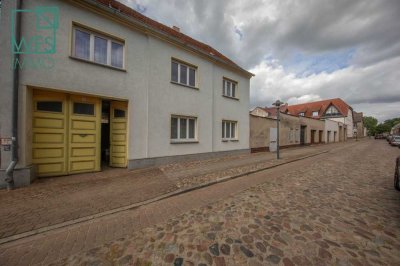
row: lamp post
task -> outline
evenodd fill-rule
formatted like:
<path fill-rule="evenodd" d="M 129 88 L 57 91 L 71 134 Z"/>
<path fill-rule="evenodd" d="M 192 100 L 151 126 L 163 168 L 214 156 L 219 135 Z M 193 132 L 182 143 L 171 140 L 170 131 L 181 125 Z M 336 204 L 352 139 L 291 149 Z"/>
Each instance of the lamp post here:
<path fill-rule="evenodd" d="M 280 159 L 279 146 L 279 130 L 280 114 L 280 106 L 284 103 L 279 100 L 278 100 L 272 105 L 276 106 L 277 110 L 277 159 Z"/>

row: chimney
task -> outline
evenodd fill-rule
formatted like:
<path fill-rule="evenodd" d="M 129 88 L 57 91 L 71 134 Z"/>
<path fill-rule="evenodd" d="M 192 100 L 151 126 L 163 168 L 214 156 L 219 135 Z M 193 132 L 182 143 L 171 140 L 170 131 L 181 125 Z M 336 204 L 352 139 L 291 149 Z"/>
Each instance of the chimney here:
<path fill-rule="evenodd" d="M 180 28 L 176 26 L 172 26 L 172 30 L 173 29 L 178 32 L 180 32 Z"/>

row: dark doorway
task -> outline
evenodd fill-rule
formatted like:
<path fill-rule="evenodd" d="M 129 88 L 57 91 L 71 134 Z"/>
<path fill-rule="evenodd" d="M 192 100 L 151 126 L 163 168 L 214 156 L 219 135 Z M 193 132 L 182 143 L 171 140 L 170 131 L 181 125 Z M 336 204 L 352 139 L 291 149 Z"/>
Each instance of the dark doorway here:
<path fill-rule="evenodd" d="M 331 142 L 330 141 L 330 139 L 331 131 L 327 131 L 327 143 Z"/>
<path fill-rule="evenodd" d="M 322 143 L 323 141 L 323 132 L 321 129 L 319 132 L 319 143 Z"/>
<path fill-rule="evenodd" d="M 311 130 L 311 144 L 314 144 L 315 142 L 315 140 L 316 130 Z"/>
<path fill-rule="evenodd" d="M 101 127 L 101 158 L 102 166 L 109 165 L 110 155 L 110 101 L 104 100 L 102 102 L 102 106 Z"/>
<path fill-rule="evenodd" d="M 306 126 L 301 126 L 300 133 L 300 144 L 303 145 L 304 145 L 306 141 L 305 140 L 305 134 Z"/>

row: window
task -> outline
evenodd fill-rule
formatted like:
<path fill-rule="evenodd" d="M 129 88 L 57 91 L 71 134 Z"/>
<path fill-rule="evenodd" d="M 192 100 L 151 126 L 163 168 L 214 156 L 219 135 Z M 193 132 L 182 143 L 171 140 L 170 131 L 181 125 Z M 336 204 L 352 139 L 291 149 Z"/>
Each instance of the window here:
<path fill-rule="evenodd" d="M 317 117 L 318 115 L 318 111 L 313 111 L 312 114 L 313 117 Z"/>
<path fill-rule="evenodd" d="M 90 34 L 87 33 L 77 29 L 75 29 L 75 56 L 84 59 L 89 60 L 90 58 Z"/>
<path fill-rule="evenodd" d="M 103 64 L 107 64 L 107 40 L 97 36 L 95 36 L 94 49 L 94 61 Z"/>
<path fill-rule="evenodd" d="M 93 32 L 87 30 L 75 28 L 74 31 L 74 46 L 73 56 L 77 58 L 95 62 L 100 64 L 112 66 L 118 68 L 124 68 L 124 62 L 123 58 L 124 52 L 124 44 L 115 40 L 109 38 Z"/>
<path fill-rule="evenodd" d="M 82 103 L 75 103 L 77 102 L 73 103 L 73 112 L 74 114 L 87 115 L 94 115 L 94 104 Z"/>
<path fill-rule="evenodd" d="M 171 64 L 171 81 L 174 82 L 192 87 L 196 87 L 196 68 L 180 63 L 181 62 L 172 61 Z"/>
<path fill-rule="evenodd" d="M 305 113 L 304 112 L 300 112 L 299 115 L 300 116 L 305 116 Z"/>
<path fill-rule="evenodd" d="M 232 81 L 227 79 L 223 79 L 223 95 L 229 97 L 236 98 L 237 82 Z"/>
<path fill-rule="evenodd" d="M 125 110 L 118 109 L 114 109 L 114 118 L 124 118 L 125 116 Z"/>
<path fill-rule="evenodd" d="M 225 140 L 233 140 L 237 139 L 237 122 L 235 121 L 222 121 L 222 139 Z"/>
<path fill-rule="evenodd" d="M 331 116 L 340 115 L 339 111 L 333 106 L 332 105 L 326 110 L 325 115 L 327 116 Z"/>
<path fill-rule="evenodd" d="M 36 110 L 39 111 L 56 112 L 61 113 L 62 111 L 62 102 L 56 101 L 41 101 L 36 103 Z"/>
<path fill-rule="evenodd" d="M 193 117 L 182 117 L 172 116 L 171 121 L 171 140 L 178 141 L 195 141 L 196 139 L 196 125 L 197 119 Z"/>

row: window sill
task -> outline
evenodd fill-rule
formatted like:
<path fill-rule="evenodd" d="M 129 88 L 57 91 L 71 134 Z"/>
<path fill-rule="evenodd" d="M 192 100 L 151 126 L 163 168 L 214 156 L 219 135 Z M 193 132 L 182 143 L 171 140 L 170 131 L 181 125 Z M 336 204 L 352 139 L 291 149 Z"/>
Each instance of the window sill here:
<path fill-rule="evenodd" d="M 186 144 L 195 143 L 199 143 L 199 141 L 197 140 L 172 140 L 171 139 L 170 144 Z"/>
<path fill-rule="evenodd" d="M 200 89 L 197 87 L 192 86 L 184 84 L 178 83 L 179 82 L 170 81 L 171 83 L 177 85 L 193 89 L 198 90 Z"/>
<path fill-rule="evenodd" d="M 71 59 L 87 63 L 103 67 L 119 71 L 123 72 L 127 72 L 127 70 L 125 69 L 112 66 L 103 64 L 88 60 L 80 58 L 73 56 L 69 56 Z"/>
<path fill-rule="evenodd" d="M 239 101 L 239 98 L 229 96 L 225 95 L 222 95 L 223 97 L 234 100 Z"/>
<path fill-rule="evenodd" d="M 222 139 L 222 142 L 239 142 L 239 139 Z"/>

